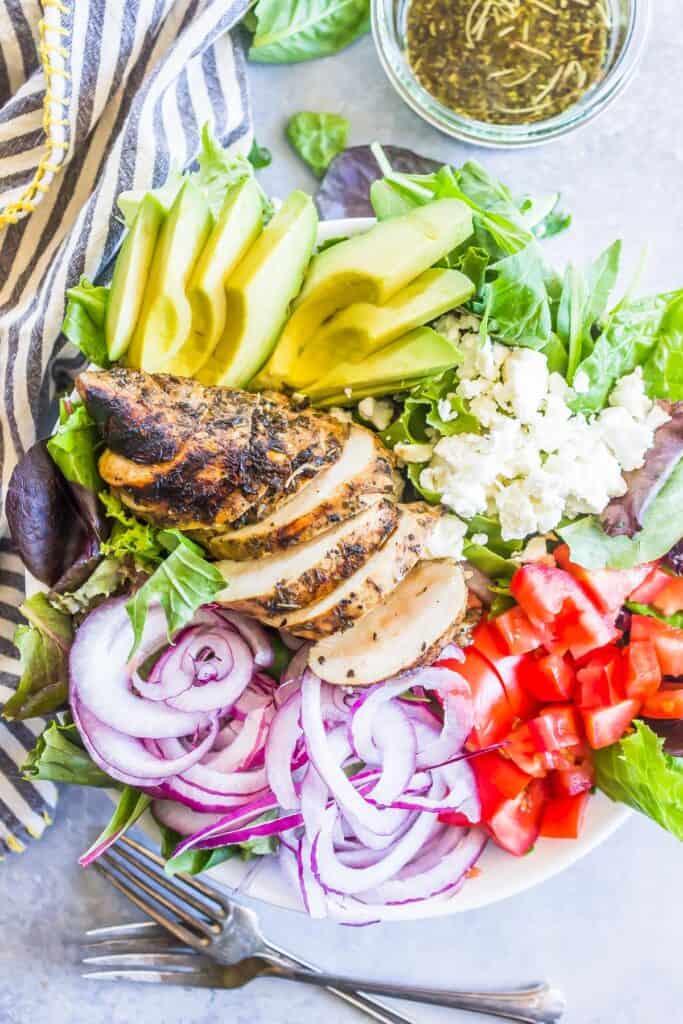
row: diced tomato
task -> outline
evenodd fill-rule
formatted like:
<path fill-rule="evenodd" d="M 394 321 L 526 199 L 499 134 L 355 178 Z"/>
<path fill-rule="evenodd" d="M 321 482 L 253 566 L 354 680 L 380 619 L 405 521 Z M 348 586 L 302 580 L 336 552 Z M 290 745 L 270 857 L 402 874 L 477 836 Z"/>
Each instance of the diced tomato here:
<path fill-rule="evenodd" d="M 542 753 L 558 751 L 566 747 L 573 747 L 579 744 L 583 739 L 580 719 L 576 708 L 571 704 L 548 706 L 536 717 L 528 723 L 529 729 L 537 750 Z"/>
<path fill-rule="evenodd" d="M 673 577 L 656 567 L 651 570 L 642 584 L 630 594 L 630 600 L 636 603 L 648 605 L 652 604 L 657 596 L 661 593 Z"/>
<path fill-rule="evenodd" d="M 664 614 L 668 616 L 674 615 L 683 610 L 683 577 L 674 577 L 668 576 L 666 585 L 662 589 L 650 602 L 652 604 Z"/>
<path fill-rule="evenodd" d="M 624 682 L 624 672 L 621 649 L 609 645 L 583 660 L 581 667 L 577 671 L 577 690 L 576 701 L 578 706 L 582 708 L 601 707 L 616 704 L 625 697 Z"/>
<path fill-rule="evenodd" d="M 497 844 L 507 851 L 517 856 L 522 856 L 530 850 L 538 837 L 543 810 L 547 797 L 547 786 L 543 779 L 534 779 L 516 798 L 505 801 L 487 823 L 487 828 Z"/>
<path fill-rule="evenodd" d="M 577 658 L 616 639 L 620 634 L 611 622 L 601 614 L 576 580 L 565 571 L 536 564 L 528 564 L 517 570 L 511 582 L 511 591 L 534 625 L 551 626 L 557 641 L 557 650 L 568 650 Z"/>
<path fill-rule="evenodd" d="M 683 676 L 683 630 L 675 628 L 654 618 L 647 616 L 633 615 L 631 621 L 631 640 L 651 640 L 655 647 L 662 675 L 675 677 Z"/>
<path fill-rule="evenodd" d="M 475 775 L 482 808 L 482 820 L 487 821 L 505 801 L 516 797 L 524 790 L 531 780 L 531 776 L 521 770 L 514 762 L 494 751 L 473 757 L 470 762 Z"/>
<path fill-rule="evenodd" d="M 571 762 L 564 767 L 553 772 L 550 778 L 552 791 L 555 796 L 571 796 L 591 790 L 595 781 L 595 771 L 592 757 L 588 748 L 583 744 L 573 748 L 568 748 L 565 753 L 570 756 Z"/>
<path fill-rule="evenodd" d="M 625 685 L 625 691 L 627 696 L 634 699 L 643 700 L 656 692 L 661 684 L 662 676 L 654 644 L 648 640 L 631 640 L 630 644 L 624 649 Z"/>
<path fill-rule="evenodd" d="M 493 624 L 503 639 L 505 643 L 508 654 L 519 655 L 538 649 L 544 642 L 546 632 L 537 628 L 532 624 L 529 618 L 519 606 L 515 606 L 494 619 Z"/>
<path fill-rule="evenodd" d="M 547 774 L 548 768 L 544 756 L 539 752 L 528 722 L 517 727 L 506 739 L 503 748 L 505 752 L 523 772 L 535 777 L 543 777 Z"/>
<path fill-rule="evenodd" d="M 642 716 L 659 719 L 683 719 L 683 686 L 665 687 L 645 699 L 641 710 Z"/>
<path fill-rule="evenodd" d="M 588 794 L 584 792 L 570 796 L 550 798 L 544 805 L 540 828 L 540 836 L 554 838 L 575 839 L 579 836 L 587 804 Z"/>
<path fill-rule="evenodd" d="M 588 708 L 582 708 L 581 712 L 588 741 L 592 749 L 600 749 L 618 741 L 624 735 L 640 708 L 640 702 L 632 699 L 627 699 L 608 707 Z"/>
<path fill-rule="evenodd" d="M 465 649 L 465 659 L 457 664 L 456 670 L 469 682 L 472 693 L 474 713 L 474 727 L 469 742 L 474 749 L 487 746 L 505 738 L 512 727 L 515 717 L 499 677 L 483 656 L 472 646 Z"/>
<path fill-rule="evenodd" d="M 527 656 L 508 654 L 506 646 L 501 635 L 490 622 L 482 620 L 475 628 L 472 635 L 474 645 L 493 667 L 501 680 L 515 717 L 524 720 L 534 714 L 538 704 L 528 693 L 521 683 L 520 673 Z"/>
<path fill-rule="evenodd" d="M 568 545 L 560 545 L 553 553 L 558 564 L 580 582 L 600 611 L 614 618 L 629 596 L 650 574 L 652 567 L 649 563 L 627 570 L 604 569 L 600 570 L 590 570 L 571 561 Z"/>
<path fill-rule="evenodd" d="M 529 655 L 520 667 L 520 678 L 525 689 L 540 702 L 566 701 L 571 698 L 575 683 L 575 674 L 572 660 L 567 655 L 550 654 L 537 657 Z"/>

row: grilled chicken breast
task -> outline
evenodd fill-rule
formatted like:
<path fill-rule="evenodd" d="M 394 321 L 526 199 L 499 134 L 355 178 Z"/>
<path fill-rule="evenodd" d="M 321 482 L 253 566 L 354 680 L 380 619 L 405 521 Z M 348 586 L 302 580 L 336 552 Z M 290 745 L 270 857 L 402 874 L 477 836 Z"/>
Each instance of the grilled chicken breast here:
<path fill-rule="evenodd" d="M 392 454 L 370 430 L 354 425 L 338 460 L 313 478 L 299 493 L 282 504 L 264 520 L 234 531 L 209 530 L 197 531 L 194 536 L 216 557 L 241 560 L 262 558 L 278 551 L 284 551 L 309 541 L 356 514 L 380 494 L 395 500 L 401 497 L 402 483 Z"/>
<path fill-rule="evenodd" d="M 204 387 L 191 380 L 120 369 L 103 372 L 81 373 L 75 386 L 100 428 L 108 448 L 99 461 L 102 477 L 134 511 L 158 525 L 186 529 L 224 526 L 231 528 L 263 517 L 278 503 L 298 492 L 322 469 L 339 460 L 350 426 L 318 411 L 296 408 L 283 396 L 268 393 L 256 394 L 225 388 Z"/>

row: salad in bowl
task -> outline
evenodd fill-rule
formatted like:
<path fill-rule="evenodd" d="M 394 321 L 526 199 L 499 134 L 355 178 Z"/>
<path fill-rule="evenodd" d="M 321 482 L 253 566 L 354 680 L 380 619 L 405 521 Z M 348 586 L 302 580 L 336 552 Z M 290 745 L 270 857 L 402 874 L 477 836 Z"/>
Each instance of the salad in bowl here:
<path fill-rule="evenodd" d="M 107 788 L 118 800 L 111 822 L 79 861 L 87 866 L 143 815 L 156 821 L 169 872 L 220 869 L 233 882 L 247 862 L 270 880 L 254 893 L 350 924 L 450 912 L 491 901 L 549 875 L 601 840 L 634 807 L 683 839 L 683 291 L 614 301 L 621 244 L 611 245 L 590 267 L 557 273 L 544 258 L 542 239 L 568 225 L 555 196 L 519 199 L 476 164 L 443 167 L 394 147 L 356 147 L 335 158 L 316 199 L 298 191 L 276 204 L 263 193 L 247 160 L 225 153 L 205 131 L 197 169 L 172 176 L 156 191 L 119 197 L 126 230 L 110 284 L 82 282 L 68 292 L 64 333 L 83 353 L 83 369 L 62 401 L 54 434 L 32 447 L 15 470 L 6 499 L 7 520 L 33 586 L 16 639 L 24 663 L 20 685 L 2 713 L 18 720 L 54 712 L 23 769 L 29 777 Z"/>

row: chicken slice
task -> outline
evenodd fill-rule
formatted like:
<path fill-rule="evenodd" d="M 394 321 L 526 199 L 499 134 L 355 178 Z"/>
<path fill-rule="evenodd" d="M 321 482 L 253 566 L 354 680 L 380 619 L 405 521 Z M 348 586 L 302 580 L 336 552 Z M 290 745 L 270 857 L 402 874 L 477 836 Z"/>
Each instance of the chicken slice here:
<path fill-rule="evenodd" d="M 338 587 L 339 583 L 356 573 L 382 546 L 396 527 L 399 517 L 397 506 L 388 499 L 376 496 L 374 502 L 354 517 L 343 522 L 321 536 L 289 550 L 267 558 L 244 561 L 222 561 L 215 564 L 229 584 L 216 598 L 220 603 L 258 617 L 282 616 L 319 600 Z"/>
<path fill-rule="evenodd" d="M 399 499 L 402 485 L 393 457 L 374 433 L 360 426 L 353 426 L 338 461 L 314 477 L 298 494 L 281 504 L 265 519 L 236 531 L 203 530 L 195 532 L 195 538 L 216 557 L 236 560 L 257 559 L 309 541 L 339 523 L 355 515 L 378 494 Z"/>
<path fill-rule="evenodd" d="M 231 529 L 267 515 L 273 507 L 301 490 L 316 474 L 338 460 L 349 433 L 349 425 L 315 410 L 298 408 L 281 395 L 202 386 L 190 380 L 117 368 L 107 372 L 85 372 L 75 382 L 81 396 L 97 423 L 109 448 L 100 459 L 100 473 L 127 506 L 157 525 L 187 529 L 226 525 Z"/>
<path fill-rule="evenodd" d="M 397 528 L 384 545 L 365 565 L 323 599 L 302 609 L 283 616 L 273 616 L 266 620 L 269 624 L 283 628 L 296 635 L 314 640 L 349 628 L 357 619 L 366 614 L 390 593 L 419 560 L 440 515 L 438 511 L 423 503 L 399 506 L 400 514 Z"/>
<path fill-rule="evenodd" d="M 422 562 L 408 574 L 387 599 L 358 621 L 346 632 L 321 640 L 309 651 L 309 667 L 323 679 L 333 684 L 358 686 L 369 685 L 434 661 L 446 645 L 454 638 L 466 610 L 467 590 L 461 567 L 451 560 Z"/>

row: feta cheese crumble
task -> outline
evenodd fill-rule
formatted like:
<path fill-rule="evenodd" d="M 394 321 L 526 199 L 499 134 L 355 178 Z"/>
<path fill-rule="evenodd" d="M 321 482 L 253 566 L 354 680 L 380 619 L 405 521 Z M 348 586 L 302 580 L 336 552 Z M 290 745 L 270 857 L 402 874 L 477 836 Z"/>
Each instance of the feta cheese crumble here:
<path fill-rule="evenodd" d="M 640 369 L 620 379 L 611 392 L 608 407 L 595 416 L 574 415 L 567 402 L 590 384 L 578 374 L 573 391 L 558 373 L 549 373 L 545 354 L 526 348 L 511 349 L 487 339 L 482 344 L 476 318 L 448 315 L 439 321 L 438 329 L 460 343 L 462 361 L 458 368 L 457 396 L 465 400 L 483 428 L 481 434 L 463 433 L 443 437 L 436 443 L 431 460 L 420 475 L 421 486 L 440 495 L 443 505 L 465 521 L 480 513 L 499 518 L 503 539 L 514 540 L 553 530 L 564 517 L 600 513 L 612 498 L 623 495 L 628 488 L 622 474 L 640 467 L 653 441 L 655 429 L 670 417 L 646 395 Z"/>
<path fill-rule="evenodd" d="M 367 422 L 371 423 L 374 428 L 379 431 L 385 430 L 393 420 L 394 410 L 393 404 L 389 401 L 378 399 L 371 397 L 367 397 L 358 402 L 358 412 L 360 417 Z"/>

